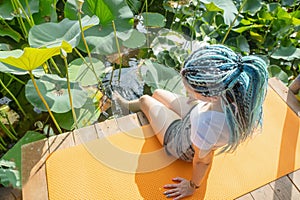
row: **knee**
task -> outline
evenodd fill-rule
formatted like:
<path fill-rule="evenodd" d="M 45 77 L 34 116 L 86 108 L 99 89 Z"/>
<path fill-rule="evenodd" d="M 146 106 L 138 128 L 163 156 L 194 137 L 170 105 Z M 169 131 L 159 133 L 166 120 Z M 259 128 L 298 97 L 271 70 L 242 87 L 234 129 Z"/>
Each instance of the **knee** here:
<path fill-rule="evenodd" d="M 149 98 L 152 98 L 148 95 L 144 95 L 139 98 L 140 103 L 142 103 L 142 104 L 149 100 Z"/>
<path fill-rule="evenodd" d="M 157 97 L 161 96 L 161 94 L 165 91 L 162 89 L 157 89 L 153 92 L 152 96 L 153 98 L 157 98 Z"/>

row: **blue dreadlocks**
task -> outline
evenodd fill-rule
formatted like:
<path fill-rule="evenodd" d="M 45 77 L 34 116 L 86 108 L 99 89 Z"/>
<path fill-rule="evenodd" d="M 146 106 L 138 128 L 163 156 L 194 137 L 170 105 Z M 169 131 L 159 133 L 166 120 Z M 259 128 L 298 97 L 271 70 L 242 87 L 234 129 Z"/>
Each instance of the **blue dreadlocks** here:
<path fill-rule="evenodd" d="M 221 97 L 222 106 L 230 132 L 230 137 L 228 145 L 221 151 L 234 151 L 238 145 L 252 134 L 255 130 L 261 126 L 262 120 L 262 105 L 266 94 L 268 74 L 266 68 L 266 63 L 258 57 L 254 56 L 248 56 L 242 57 L 227 47 L 220 45 L 209 45 L 200 48 L 188 57 L 184 64 L 181 74 L 186 80 L 189 85 L 197 92 L 204 96 L 208 97 L 217 96 Z"/>

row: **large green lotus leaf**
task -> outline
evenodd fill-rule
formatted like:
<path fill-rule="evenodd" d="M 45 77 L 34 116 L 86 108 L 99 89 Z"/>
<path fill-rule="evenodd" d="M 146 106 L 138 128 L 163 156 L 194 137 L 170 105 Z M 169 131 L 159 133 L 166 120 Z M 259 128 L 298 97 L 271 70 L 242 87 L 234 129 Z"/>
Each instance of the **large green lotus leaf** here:
<path fill-rule="evenodd" d="M 46 23 L 34 26 L 30 29 L 29 34 L 29 43 L 31 47 L 52 47 L 59 46 L 62 41 L 66 41 L 71 44 L 73 48 L 77 46 L 79 42 L 81 37 L 81 33 L 79 24 L 78 20 L 70 20 L 66 18 L 64 20 L 58 23 Z M 90 17 L 86 15 L 82 20 L 82 25 L 84 30 L 96 25 L 99 24 L 99 20 L 97 16 Z"/>
<path fill-rule="evenodd" d="M 246 0 L 246 2 L 242 10 L 242 12 L 245 12 L 243 13 L 247 12 L 253 16 L 261 9 L 262 5 L 261 0 Z"/>
<path fill-rule="evenodd" d="M 151 46 L 152 49 L 155 56 L 156 54 L 156 56 L 161 52 L 166 50 L 169 51 L 173 47 L 182 47 L 185 43 L 186 45 L 187 41 L 184 37 L 184 36 L 177 32 L 167 29 L 161 29 L 157 34 L 157 35 L 153 40 L 150 46 Z"/>
<path fill-rule="evenodd" d="M 296 59 L 300 59 L 300 49 L 293 46 L 289 46 L 291 47 L 281 47 L 274 52 L 271 56 L 272 58 L 277 59 L 283 59 L 289 61 Z"/>
<path fill-rule="evenodd" d="M 181 78 L 180 74 L 175 70 L 172 68 L 153 62 L 149 60 L 146 60 L 144 65 L 142 67 L 146 69 L 142 71 L 142 75 L 143 79 L 148 86 L 150 86 L 152 92 L 156 89 L 163 89 L 174 92 L 174 93 L 184 95 L 185 93 L 184 87 Z"/>
<path fill-rule="evenodd" d="M 100 110 L 95 103 L 93 98 L 89 96 L 86 102 L 81 108 L 75 109 L 75 111 L 77 118 L 77 124 L 78 128 L 80 128 L 88 126 L 93 124 L 97 121 L 99 117 L 101 112 Z M 54 113 L 54 115 L 58 122 L 60 126 L 61 127 L 67 130 L 72 130 L 74 127 L 74 122 L 72 114 L 72 112 L 70 111 L 66 113 Z"/>
<path fill-rule="evenodd" d="M 6 51 L 0 51 L 0 61 L 7 64 L 11 65 L 20 69 L 26 70 L 30 71 L 35 69 L 40 66 L 53 56 L 61 54 L 60 53 L 61 49 L 65 49 L 64 50 L 69 53 L 72 52 L 72 46 L 66 42 L 64 41 L 63 41 L 60 46 L 49 48 L 40 48 L 42 49 L 28 47 L 24 48 L 24 51 L 20 50 Z"/>
<path fill-rule="evenodd" d="M 118 21 L 122 20 L 121 21 L 125 20 L 125 21 L 129 22 L 129 19 L 133 18 L 133 14 L 130 9 L 125 0 L 85 0 L 82 9 L 84 14 L 89 15 L 97 15 L 100 20 L 101 25 L 104 26 L 111 26 L 111 23 L 113 20 Z M 70 19 L 77 19 L 77 6 L 76 1 L 78 0 L 68 0 L 65 6 L 65 17 L 69 18 Z"/>
<path fill-rule="evenodd" d="M 164 16 L 158 13 L 152 13 L 148 12 L 146 13 L 142 13 L 143 19 L 143 24 L 144 26 L 153 27 L 163 27 L 165 26 L 165 22 L 166 20 Z"/>
<path fill-rule="evenodd" d="M 61 78 L 56 75 L 47 74 L 41 77 L 40 79 L 36 80 L 36 82 L 41 93 L 50 107 L 51 111 L 59 113 L 63 113 L 67 112 L 71 110 L 68 91 L 67 81 L 65 78 Z M 31 79 L 26 85 L 25 90 L 25 95 L 28 101 L 33 105 L 42 111 L 47 111 L 47 110 L 38 95 Z M 79 83 L 71 82 L 71 91 L 73 102 L 74 108 L 81 108 L 85 103 L 87 98 L 86 93 L 79 85 Z"/>
<path fill-rule="evenodd" d="M 14 12 L 14 9 L 11 3 L 11 1 L 7 0 L 4 0 L 0 1 L 0 19 L 11 20 L 16 16 Z M 27 1 L 30 9 L 31 14 L 40 12 L 39 11 L 39 1 L 36 0 L 19 0 L 19 1 L 22 5 L 24 9 L 28 16 L 28 8 L 26 2 Z M 21 16 L 24 17 L 24 15 Z"/>
<path fill-rule="evenodd" d="M 104 73 L 105 67 L 103 63 L 99 60 L 95 58 L 92 58 L 92 62 L 94 67 L 94 70 L 96 74 L 93 73 L 91 66 L 89 67 L 87 66 L 81 58 L 80 58 L 73 61 L 69 64 L 69 76 L 71 81 L 73 81 L 80 82 L 82 86 L 94 85 L 98 83 L 98 81 Z M 89 60 L 88 58 L 85 58 L 86 62 L 90 65 Z"/>
<path fill-rule="evenodd" d="M 105 30 L 99 31 L 99 29 L 95 27 L 92 27 L 92 28 L 86 31 L 86 40 L 92 53 L 103 55 L 107 55 L 112 54 L 118 52 L 117 46 L 116 44 L 116 40 L 113 29 L 110 29 L 106 28 Z M 120 27 L 117 31 L 116 33 L 120 47 L 122 48 L 124 46 L 130 48 L 138 48 L 144 45 L 146 41 L 146 40 L 142 33 L 140 33 L 133 29 L 127 29 L 130 27 Z M 83 51 L 85 51 L 85 48 L 81 45 L 78 47 Z M 134 41 L 130 41 L 133 39 L 134 37 Z"/>
<path fill-rule="evenodd" d="M 139 48 L 146 44 L 146 38 L 145 34 L 142 33 L 134 29 L 132 29 L 131 34 L 127 34 L 131 36 L 127 39 L 126 39 L 122 42 L 123 46 L 127 47 L 128 48 Z"/>
<path fill-rule="evenodd" d="M 223 15 L 225 23 L 225 24 L 230 25 L 233 21 L 235 18 L 235 16 L 238 12 L 236 7 L 232 0 L 225 0 L 227 1 L 221 0 L 199 0 L 202 2 L 206 4 L 210 4 L 212 3 L 219 8 L 223 10 Z M 235 25 L 238 25 L 238 23 L 235 23 Z"/>

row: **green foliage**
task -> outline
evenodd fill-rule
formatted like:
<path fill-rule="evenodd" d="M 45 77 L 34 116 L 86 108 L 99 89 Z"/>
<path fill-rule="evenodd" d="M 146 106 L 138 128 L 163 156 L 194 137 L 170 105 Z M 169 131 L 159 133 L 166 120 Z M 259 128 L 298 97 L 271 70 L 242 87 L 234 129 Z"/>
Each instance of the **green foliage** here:
<path fill-rule="evenodd" d="M 183 85 L 180 74 L 175 70 L 172 68 L 153 62 L 149 60 L 146 60 L 143 66 L 146 70 L 141 70 L 145 72 L 142 73 L 143 79 L 147 85 L 151 87 L 151 92 L 154 92 L 155 89 L 166 89 L 166 90 L 174 92 L 174 93 L 184 95 Z"/>
<path fill-rule="evenodd" d="M 71 110 L 71 106 L 69 100 L 68 87 L 67 82 L 65 78 L 61 78 L 56 75 L 46 74 L 36 81 L 36 83 L 41 93 L 44 97 L 51 110 L 52 111 L 58 113 L 63 113 L 67 112 Z M 31 80 L 26 84 L 25 91 L 26 97 L 29 102 L 37 108 L 42 111 L 47 111 L 44 104 L 39 97 L 36 91 L 32 81 Z M 87 98 L 86 96 L 86 92 L 80 87 L 78 82 L 73 82 L 70 84 L 71 88 L 71 92 L 73 99 L 73 104 L 74 108 L 80 108 L 84 105 Z"/>
<path fill-rule="evenodd" d="M 88 62 L 88 58 L 83 59 L 79 58 L 74 60 L 69 64 L 69 73 L 70 81 L 77 82 L 78 82 L 83 86 L 97 85 L 98 81 L 97 76 L 99 79 L 104 75 L 105 67 L 103 63 L 103 62 L 98 59 L 94 58 L 92 58 L 92 62 L 94 67 L 95 72 L 90 68 Z"/>
<path fill-rule="evenodd" d="M 20 173 L 17 169 L 16 171 L 16 166 L 14 162 L 7 161 L 2 159 L 0 159 L 0 182 L 3 186 L 7 187 L 11 186 L 15 188 L 21 188 L 21 182 Z"/>
<path fill-rule="evenodd" d="M 11 186 L 21 188 L 21 149 L 22 145 L 24 145 L 41 139 L 45 138 L 45 136 L 39 133 L 32 131 L 28 131 L 14 146 L 14 147 L 9 150 L 0 160 L 0 182 L 5 186 Z"/>
<path fill-rule="evenodd" d="M 288 74 L 288 82 L 282 75 L 282 81 L 288 84 L 299 74 L 299 62 L 295 62 L 300 58 L 299 52 L 300 42 L 299 44 L 300 14 L 298 9 L 299 1 L 284 1 L 280 4 L 266 1 L 257 0 L 253 1 L 248 0 L 240 1 L 236 1 L 234 5 L 231 1 L 205 0 L 193 0 L 190 5 L 177 3 L 175 5 L 168 3 L 172 1 L 167 1 L 164 5 L 167 11 L 172 12 L 175 20 L 171 24 L 170 28 L 178 32 L 188 35 L 194 39 L 211 43 L 223 43 L 244 55 L 254 54 L 263 55 L 269 62 L 271 67 L 277 66 L 276 70 L 281 70 L 280 74 Z M 275 73 L 270 73 L 271 77 Z"/>
<path fill-rule="evenodd" d="M 68 42 L 73 48 L 79 44 L 81 37 L 80 28 L 78 20 L 70 20 L 67 18 L 58 23 L 46 23 L 34 26 L 30 29 L 28 38 L 30 46 L 35 48 L 46 47 L 53 47 L 58 46 L 64 41 Z M 99 24 L 99 19 L 94 14 L 92 17 L 86 16 L 82 18 L 82 22 L 83 30 L 86 30 L 91 27 Z"/>

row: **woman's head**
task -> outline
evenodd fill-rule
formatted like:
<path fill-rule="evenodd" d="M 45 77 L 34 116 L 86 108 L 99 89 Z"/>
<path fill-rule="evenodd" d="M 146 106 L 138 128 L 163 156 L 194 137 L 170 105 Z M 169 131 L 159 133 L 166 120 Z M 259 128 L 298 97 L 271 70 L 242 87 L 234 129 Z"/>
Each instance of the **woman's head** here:
<path fill-rule="evenodd" d="M 184 80 L 195 92 L 197 92 L 206 97 L 220 97 L 221 99 L 222 105 L 231 134 L 229 144 L 226 148 L 229 150 L 235 149 L 238 144 L 252 134 L 261 122 L 262 112 L 262 106 L 266 92 L 268 75 L 265 62 L 257 56 L 248 56 L 242 57 L 227 47 L 220 45 L 208 45 L 203 47 L 202 47 L 189 56 L 185 62 L 181 73 Z"/>

